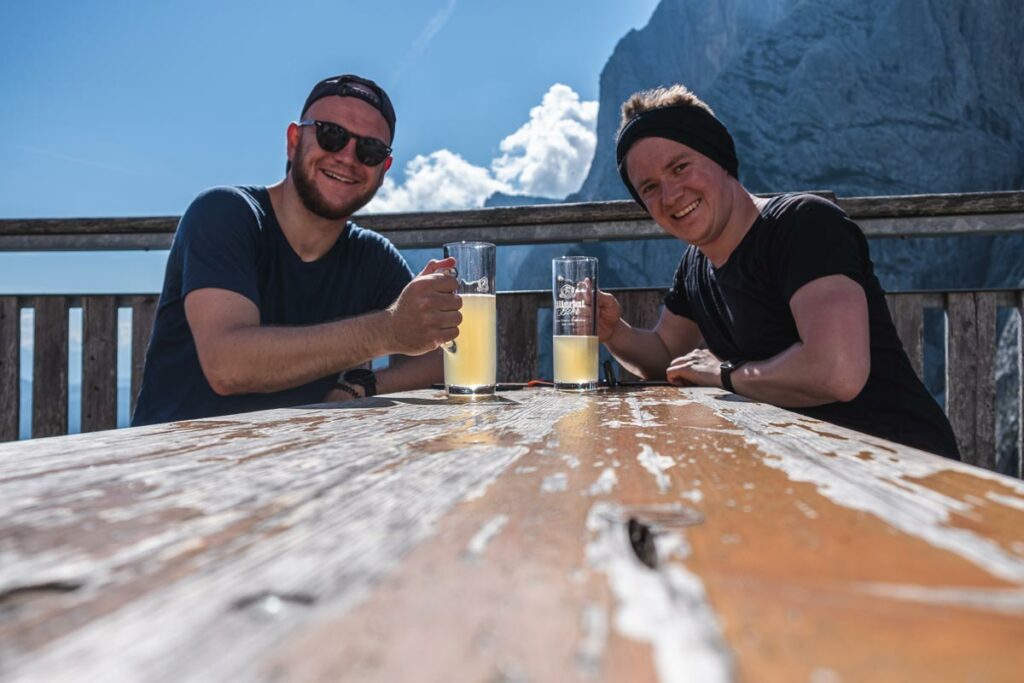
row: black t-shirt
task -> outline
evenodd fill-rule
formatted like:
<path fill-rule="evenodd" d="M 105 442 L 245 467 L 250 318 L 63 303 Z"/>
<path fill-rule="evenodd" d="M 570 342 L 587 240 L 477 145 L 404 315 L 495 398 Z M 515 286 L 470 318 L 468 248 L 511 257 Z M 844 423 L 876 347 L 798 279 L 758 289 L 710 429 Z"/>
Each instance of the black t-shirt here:
<path fill-rule="evenodd" d="M 346 318 L 385 308 L 395 300 L 413 275 L 400 253 L 382 236 L 349 223 L 332 248 L 321 259 L 304 263 L 290 246 L 275 216 L 266 187 L 218 187 L 200 194 L 181 218 L 169 254 L 163 288 L 146 357 L 142 386 L 132 422 L 133 426 L 312 403 L 323 400 L 337 376 L 333 375 L 282 391 L 223 396 L 214 393 L 202 371 L 184 309 L 185 295 L 201 288 L 218 288 L 236 292 L 253 301 L 260 311 L 261 325 L 309 325 Z"/>
<path fill-rule="evenodd" d="M 793 411 L 959 460 L 955 437 L 947 418 L 916 375 L 898 337 L 873 268 L 866 239 L 857 225 L 837 206 L 815 195 L 793 194 L 772 198 L 760 211 L 760 215 L 725 264 L 718 269 L 693 245 L 684 254 L 665 302 L 668 311 L 696 322 L 710 351 L 721 359 L 757 361 L 773 357 L 801 340 L 789 304 L 792 295 L 805 284 L 822 277 L 838 274 L 851 278 L 865 289 L 869 313 L 871 370 L 865 387 L 855 399 Z"/>

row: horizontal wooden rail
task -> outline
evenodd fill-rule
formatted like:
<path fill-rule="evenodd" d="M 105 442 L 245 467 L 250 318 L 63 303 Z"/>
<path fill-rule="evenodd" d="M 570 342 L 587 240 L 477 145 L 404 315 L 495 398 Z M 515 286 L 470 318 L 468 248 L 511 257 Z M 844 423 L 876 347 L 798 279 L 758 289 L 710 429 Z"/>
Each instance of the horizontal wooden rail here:
<path fill-rule="evenodd" d="M 516 244 L 664 238 L 666 234 L 631 200 L 589 203 L 510 207 L 444 212 L 363 215 L 356 218 L 359 224 L 384 234 L 400 248 L 435 248 L 446 242 L 475 238 L 503 245 Z M 1024 191 L 1003 192 L 837 198 L 829 192 L 817 192 L 837 202 L 862 228 L 869 237 L 911 237 L 1024 233 Z M 179 217 L 42 219 L 0 219 L 0 251 L 93 250 L 140 250 L 169 248 Z"/>
<path fill-rule="evenodd" d="M 138 393 L 145 353 L 155 313 L 156 295 L 33 296 L 0 296 L 0 441 L 18 439 L 20 397 L 20 310 L 34 308 L 32 437 L 49 436 L 68 432 L 68 309 L 81 307 L 83 314 L 81 425 L 83 432 L 116 427 L 117 380 L 116 376 L 117 310 L 122 307 L 132 310 L 131 369 L 131 408 Z M 965 461 L 991 469 L 996 467 L 995 362 L 997 349 L 996 314 L 999 308 L 1013 309 L 1024 320 L 1024 289 L 959 292 L 912 292 L 887 295 L 890 310 L 913 367 L 921 376 L 924 371 L 924 324 L 926 308 L 944 311 L 947 319 L 946 358 L 946 406 Z M 524 382 L 538 377 L 538 343 L 548 330 L 539 330 L 540 311 L 552 305 L 548 290 L 498 293 L 499 382 Z M 625 319 L 633 325 L 649 328 L 656 324 L 664 291 L 661 287 L 615 290 Z M 1024 426 L 1024 391 L 1019 380 L 1016 395 L 1019 424 Z M 1024 433 L 1017 434 L 1017 477 L 1023 457 Z M 1018 336 L 1015 354 L 1024 368 L 1024 345 Z"/>

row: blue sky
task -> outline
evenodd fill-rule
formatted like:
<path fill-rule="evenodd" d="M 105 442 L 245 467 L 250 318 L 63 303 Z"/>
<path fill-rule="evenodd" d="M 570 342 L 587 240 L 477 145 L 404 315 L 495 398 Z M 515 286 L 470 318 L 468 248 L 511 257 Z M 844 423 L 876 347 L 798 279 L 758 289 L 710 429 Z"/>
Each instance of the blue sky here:
<path fill-rule="evenodd" d="M 577 188 L 589 164 L 600 72 L 620 37 L 647 23 L 657 1 L 521 0 L 517 2 L 446 0 L 281 3 L 264 1 L 93 2 L 0 0 L 0 218 L 179 215 L 200 190 L 218 184 L 271 184 L 283 175 L 285 130 L 316 80 L 349 71 L 374 78 L 388 90 L 398 110 L 394 166 L 375 210 L 443 209 L 477 206 L 494 190 L 561 197 Z M 114 254 L 0 254 L 0 293 L 158 291 L 162 278 L 164 253 L 125 252 Z"/>
<path fill-rule="evenodd" d="M 398 109 L 395 180 L 401 184 L 408 161 L 444 148 L 481 168 L 500 155 L 499 143 L 529 121 L 529 114 L 554 84 L 564 84 L 585 101 L 597 100 L 599 72 L 619 39 L 630 29 L 645 25 L 656 1 L 521 0 L 517 2 L 446 0 L 282 3 L 278 1 L 74 2 L 0 2 L 0 85 L 4 102 L 0 118 L 0 217 L 169 215 L 180 213 L 198 190 L 217 184 L 270 183 L 283 172 L 285 126 L 296 117 L 310 86 L 323 76 L 352 71 L 376 79 L 389 91 Z"/>

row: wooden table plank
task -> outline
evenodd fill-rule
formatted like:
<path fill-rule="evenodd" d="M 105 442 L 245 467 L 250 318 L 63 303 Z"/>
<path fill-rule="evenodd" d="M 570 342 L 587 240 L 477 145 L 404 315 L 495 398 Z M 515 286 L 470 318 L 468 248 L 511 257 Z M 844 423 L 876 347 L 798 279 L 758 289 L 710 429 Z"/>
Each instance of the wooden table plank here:
<path fill-rule="evenodd" d="M 0 675 L 30 679 L 263 680 L 814 680 L 1009 680 L 1024 667 L 1024 483 L 713 390 L 662 388 L 579 395 L 527 389 L 476 402 L 450 400 L 439 392 L 414 392 L 346 404 L 262 413 L 0 446 L 0 645 Z"/>

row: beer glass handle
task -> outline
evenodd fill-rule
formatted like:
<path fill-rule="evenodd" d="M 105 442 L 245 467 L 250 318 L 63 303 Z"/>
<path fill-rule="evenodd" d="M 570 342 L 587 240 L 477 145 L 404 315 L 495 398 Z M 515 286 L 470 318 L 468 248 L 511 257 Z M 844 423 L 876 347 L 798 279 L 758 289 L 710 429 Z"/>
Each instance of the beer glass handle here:
<path fill-rule="evenodd" d="M 441 348 L 445 351 L 454 355 L 457 351 L 457 345 L 455 340 L 451 340 L 441 345 Z M 449 275 L 458 279 L 458 272 L 457 268 L 449 268 L 441 270 L 444 274 Z"/>

